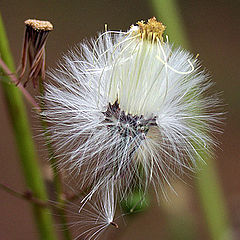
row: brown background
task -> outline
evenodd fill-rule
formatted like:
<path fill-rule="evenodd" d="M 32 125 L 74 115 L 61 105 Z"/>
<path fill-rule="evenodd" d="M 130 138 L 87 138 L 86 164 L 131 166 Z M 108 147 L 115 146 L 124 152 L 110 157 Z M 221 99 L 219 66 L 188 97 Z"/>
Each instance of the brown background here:
<path fill-rule="evenodd" d="M 216 89 L 223 92 L 223 97 L 226 104 L 227 117 L 224 135 L 220 136 L 221 148 L 217 152 L 217 157 L 216 161 L 223 189 L 236 239 L 240 239 L 240 176 L 239 132 L 240 96 L 239 89 L 240 63 L 239 59 L 240 41 L 239 27 L 240 23 L 239 17 L 240 5 L 238 0 L 220 1 L 215 0 L 189 1 L 180 0 L 179 4 L 189 39 L 194 53 L 199 53 L 203 64 L 208 68 L 216 84 Z M 23 21 L 29 18 L 48 19 L 54 24 L 55 30 L 50 36 L 47 45 L 47 60 L 48 66 L 55 66 L 56 61 L 67 49 L 80 41 L 84 38 L 94 36 L 97 31 L 103 30 L 105 22 L 111 30 L 127 29 L 132 24 L 141 19 L 147 19 L 155 14 L 148 1 L 104 0 L 85 1 L 77 0 L 43 0 L 39 1 L 33 0 L 0 0 L 0 7 L 9 38 L 10 45 L 17 65 L 19 61 L 24 28 Z M 109 232 L 109 239 L 150 239 L 154 240 L 161 239 L 186 239 L 183 235 L 188 233 L 181 233 L 181 227 L 186 216 L 190 216 L 192 229 L 196 236 L 188 239 L 208 239 L 205 222 L 195 193 L 194 179 L 185 185 L 178 183 L 175 187 L 180 196 L 175 197 L 170 194 L 169 202 L 163 202 L 161 208 L 152 199 L 152 206 L 146 211 L 131 218 L 127 218 L 127 225 L 117 232 Z M 29 205 L 24 201 L 16 198 L 0 190 L 0 240 L 23 240 L 37 239 L 37 235 Z M 0 181 L 20 191 L 24 190 L 24 183 L 16 151 L 14 139 L 2 93 L 0 93 Z M 180 230 L 179 236 L 171 236 L 168 221 L 177 220 L 180 215 L 180 220 L 175 224 Z M 34 129 L 38 129 L 38 124 L 28 106 L 30 119 Z M 43 166 L 47 165 L 44 155 L 40 150 Z"/>

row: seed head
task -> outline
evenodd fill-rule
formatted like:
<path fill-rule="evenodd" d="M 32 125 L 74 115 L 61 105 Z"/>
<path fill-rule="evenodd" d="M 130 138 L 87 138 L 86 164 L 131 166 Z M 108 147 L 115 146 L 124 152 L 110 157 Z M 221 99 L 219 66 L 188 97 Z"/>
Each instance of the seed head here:
<path fill-rule="evenodd" d="M 29 19 L 25 21 L 25 26 L 26 26 L 23 46 L 22 53 L 20 70 L 19 79 L 19 83 L 23 77 L 26 70 L 27 64 L 27 58 L 29 62 L 29 67 L 30 69 L 27 75 L 27 79 L 24 84 L 25 87 L 29 80 L 33 82 L 33 86 L 36 87 L 38 77 L 41 76 L 45 80 L 45 47 L 47 39 L 49 32 L 53 30 L 53 26 L 50 22 L 46 21 L 42 21 L 33 19 Z"/>
<path fill-rule="evenodd" d="M 199 62 L 188 52 L 180 48 L 175 48 L 163 39 L 163 33 L 166 27 L 154 18 L 150 18 L 147 23 L 140 21 L 127 32 L 106 31 L 88 43 L 83 43 L 65 55 L 58 68 L 50 73 L 53 83 L 47 84 L 45 99 L 47 106 L 43 114 L 50 123 L 49 129 L 59 160 L 59 168 L 65 167 L 72 171 L 77 171 L 83 185 L 92 186 L 92 193 L 105 184 L 111 179 L 118 188 L 122 196 L 132 190 L 133 186 L 140 185 L 146 189 L 151 182 L 156 189 L 164 189 L 163 182 L 170 184 L 171 177 L 181 174 L 187 170 L 194 170 L 197 164 L 196 155 L 206 151 L 210 154 L 215 142 L 211 134 L 218 131 L 217 126 L 219 114 L 214 110 L 219 103 L 217 97 L 208 93 L 211 83 L 205 71 L 201 70 Z"/>

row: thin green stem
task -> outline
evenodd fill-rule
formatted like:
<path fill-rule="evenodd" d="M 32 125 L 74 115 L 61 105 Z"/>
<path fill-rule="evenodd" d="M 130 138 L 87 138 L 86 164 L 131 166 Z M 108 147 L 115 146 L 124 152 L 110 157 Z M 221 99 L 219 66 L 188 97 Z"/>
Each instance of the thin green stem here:
<path fill-rule="evenodd" d="M 205 153 L 204 154 L 198 153 L 202 155 L 195 158 L 199 158 L 200 165 L 199 167 L 201 170 L 197 172 L 196 185 L 198 190 L 199 196 L 208 226 L 211 239 L 216 240 L 226 239 L 230 240 L 234 238 L 231 235 L 231 229 L 221 187 L 219 183 L 218 176 L 214 160 Z M 186 37 L 182 20 L 179 14 L 179 9 L 175 0 L 150 0 L 151 3 L 156 15 L 167 27 L 168 33 L 172 41 L 181 45 L 186 48 L 190 48 Z M 208 163 L 205 166 L 200 158 L 204 159 Z"/>
<path fill-rule="evenodd" d="M 45 121 L 43 117 L 42 116 L 41 121 L 44 133 L 48 151 L 50 162 L 53 173 L 53 180 L 56 192 L 58 206 L 57 210 L 59 215 L 62 226 L 64 238 L 66 240 L 72 240 L 71 235 L 69 230 L 68 229 L 67 221 L 66 216 L 64 209 L 65 205 L 65 201 L 62 198 L 63 190 L 62 188 L 61 177 L 57 168 L 56 164 L 57 160 L 55 157 L 51 142 L 51 136 L 48 130 L 47 122 Z M 40 105 L 40 106 L 43 111 L 45 106 L 43 98 L 44 94 L 44 83 L 42 79 L 43 78 L 39 78 L 39 88 L 40 94 L 42 99 Z"/>
<path fill-rule="evenodd" d="M 189 48 L 189 44 L 185 33 L 183 21 L 180 14 L 180 10 L 175 0 L 150 0 L 154 13 L 163 23 L 167 28 L 166 29 L 166 34 L 169 35 L 170 41 L 175 43 L 176 45 L 180 45 L 185 48 Z"/>
<path fill-rule="evenodd" d="M 1 81 L 2 88 L 4 93 L 8 110 L 13 128 L 14 133 L 18 151 L 26 183 L 28 187 L 36 198 L 44 201 L 47 200 L 47 196 L 43 179 L 42 178 L 40 168 L 38 164 L 38 159 L 35 150 L 32 135 L 30 130 L 25 107 L 23 102 L 21 93 L 16 87 L 12 85 L 9 78 L 8 82 L 4 81 Z M 56 239 L 52 221 L 51 212 L 46 208 L 41 207 L 33 203 L 32 205 L 35 218 L 40 235 L 40 239 L 45 240 L 52 240 Z M 0 53 L 1 57 L 12 73 L 15 71 L 14 63 L 11 55 L 2 19 L 0 14 Z"/>
<path fill-rule="evenodd" d="M 196 180 L 196 185 L 198 190 L 200 202 L 201 202 L 202 206 L 208 226 L 210 234 L 213 240 L 231 240 L 233 239 L 231 226 L 230 226 L 228 214 L 221 187 L 219 183 L 219 177 L 216 170 L 217 168 L 214 159 L 210 158 L 204 152 L 201 157 L 203 159 L 207 162 L 207 165 L 200 162 L 200 169 L 201 169 L 198 173 Z"/>

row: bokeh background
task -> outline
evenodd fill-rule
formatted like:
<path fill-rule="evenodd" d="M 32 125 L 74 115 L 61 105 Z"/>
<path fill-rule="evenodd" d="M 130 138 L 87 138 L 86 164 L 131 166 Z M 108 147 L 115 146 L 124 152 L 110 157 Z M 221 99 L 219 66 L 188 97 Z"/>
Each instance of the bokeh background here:
<path fill-rule="evenodd" d="M 178 0 L 179 10 L 183 20 L 187 36 L 193 53 L 199 53 L 203 65 L 207 67 L 213 79 L 216 83 L 215 89 L 223 93 L 225 108 L 227 112 L 223 135 L 219 136 L 220 147 L 216 152 L 216 165 L 219 176 L 219 181 L 222 186 L 233 232 L 236 239 L 240 239 L 240 148 L 239 143 L 240 131 L 240 86 L 239 82 L 240 70 L 240 31 L 240 20 L 239 16 L 240 4 L 238 0 L 219 1 L 215 0 L 190 1 Z M 33 0 L 0 0 L 0 8 L 7 32 L 11 48 L 16 65 L 19 63 L 24 29 L 24 20 L 31 18 L 50 20 L 54 25 L 54 30 L 50 35 L 47 45 L 47 66 L 52 67 L 56 66 L 56 62 L 67 49 L 85 38 L 95 36 L 97 32 L 103 30 L 106 22 L 110 30 L 127 30 L 130 25 L 141 19 L 147 19 L 156 14 L 148 1 L 126 0 L 95 0 L 91 1 L 73 0 L 43 0 L 39 1 Z M 143 212 L 126 219 L 127 224 L 117 231 L 111 232 L 102 239 L 115 239 L 128 240 L 132 239 L 143 240 L 148 239 L 155 240 L 210 239 L 204 217 L 198 200 L 193 178 L 184 183 L 176 182 L 174 187 L 179 196 L 169 193 L 169 201 L 162 201 L 160 205 L 152 198 L 150 207 Z M 0 240 L 28 240 L 37 239 L 37 233 L 29 204 L 23 200 L 16 198 L 0 190 Z M 23 178 L 15 146 L 14 138 L 2 92 L 0 92 L 0 181 L 19 191 L 25 191 Z M 42 152 L 41 144 L 37 144 L 42 157 L 41 162 L 46 178 L 50 177 L 46 168 L 46 158 Z M 35 115 L 28 106 L 29 116 L 34 130 L 39 127 Z M 31 89 L 32 94 L 37 94 L 36 90 Z"/>

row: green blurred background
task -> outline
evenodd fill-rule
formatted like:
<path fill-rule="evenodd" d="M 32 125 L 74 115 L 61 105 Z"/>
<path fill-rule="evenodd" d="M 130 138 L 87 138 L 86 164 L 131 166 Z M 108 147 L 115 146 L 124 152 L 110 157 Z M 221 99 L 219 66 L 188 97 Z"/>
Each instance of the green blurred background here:
<path fill-rule="evenodd" d="M 239 58 L 240 48 L 240 20 L 239 16 L 240 4 L 239 0 L 219 1 L 215 0 L 189 1 L 179 0 L 178 3 L 188 39 L 194 54 L 199 53 L 203 66 L 207 67 L 213 79 L 216 83 L 215 89 L 223 93 L 223 97 L 226 104 L 227 117 L 223 135 L 219 136 L 221 144 L 216 153 L 216 163 L 219 174 L 219 181 L 222 186 L 235 238 L 240 240 L 240 148 L 239 144 L 240 130 L 239 123 L 240 117 L 240 92 L 239 88 L 240 64 Z M 147 19 L 156 14 L 149 1 L 104 0 L 100 1 L 62 0 L 37 1 L 21 0 L 0 0 L 0 8 L 14 57 L 16 66 L 19 62 L 24 30 L 24 20 L 31 18 L 50 20 L 54 25 L 54 31 L 50 35 L 47 45 L 47 63 L 50 68 L 56 66 L 56 62 L 67 49 L 85 38 L 95 36 L 97 31 L 102 31 L 106 22 L 110 30 L 127 30 L 130 25 L 141 19 Z M 177 196 L 170 192 L 168 201 L 161 200 L 160 208 L 153 197 L 151 207 L 142 213 L 126 219 L 127 224 L 117 231 L 110 231 L 107 239 L 128 240 L 132 239 L 143 240 L 148 239 L 155 240 L 159 239 L 170 240 L 210 239 L 205 221 L 194 185 L 194 179 L 188 179 L 186 184 L 177 181 L 174 186 L 179 196 Z M 37 234 L 29 205 L 24 201 L 13 197 L 4 192 L 0 191 L 0 240 L 37 239 Z M 0 181 L 20 191 L 25 190 L 14 142 L 14 138 L 7 114 L 6 106 L 0 90 Z M 42 156 L 42 165 L 46 178 L 50 178 L 47 167 L 46 159 L 40 144 L 37 145 Z M 35 115 L 28 107 L 34 129 L 39 128 Z M 32 88 L 32 94 L 38 94 Z"/>

